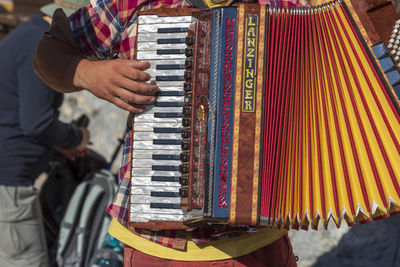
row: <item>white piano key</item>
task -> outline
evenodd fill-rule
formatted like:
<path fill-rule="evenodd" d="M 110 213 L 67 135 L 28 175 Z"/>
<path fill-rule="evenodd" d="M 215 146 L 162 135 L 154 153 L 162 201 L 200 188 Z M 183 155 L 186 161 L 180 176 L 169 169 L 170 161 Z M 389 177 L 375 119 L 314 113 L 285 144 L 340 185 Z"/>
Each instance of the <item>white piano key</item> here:
<path fill-rule="evenodd" d="M 171 70 L 160 70 L 152 69 L 148 69 L 144 71 L 154 77 L 157 76 L 183 76 L 185 71 L 185 69 Z M 184 83 L 184 81 L 181 81 L 181 83 Z"/>
<path fill-rule="evenodd" d="M 158 96 L 156 99 L 157 102 L 183 102 L 184 100 L 184 96 Z"/>
<path fill-rule="evenodd" d="M 154 117 L 154 114 L 150 113 L 149 114 L 145 114 L 141 113 L 142 114 L 135 114 L 134 119 L 135 122 L 139 122 L 158 123 L 182 123 L 182 118 L 158 118 Z M 163 127 L 166 128 L 166 126 Z"/>
<path fill-rule="evenodd" d="M 154 149 L 154 150 L 158 149 L 163 150 L 167 150 L 171 149 L 176 150 L 181 148 L 181 145 L 154 145 L 152 141 L 134 141 L 133 144 L 133 148 L 136 149 Z"/>
<path fill-rule="evenodd" d="M 184 90 L 183 89 L 184 82 L 182 81 L 155 81 L 155 78 L 154 81 L 161 90 L 166 90 L 163 88 L 168 88 L 175 87 L 176 89 L 181 88 L 183 88 L 180 90 Z M 149 80 L 152 81 L 153 79 Z"/>
<path fill-rule="evenodd" d="M 152 182 L 151 177 L 140 177 L 136 176 L 131 178 L 131 185 L 134 186 L 140 186 L 153 185 L 158 186 L 174 186 L 179 185 L 179 182 L 169 182 L 157 181 L 153 181 Z"/>
<path fill-rule="evenodd" d="M 179 191 L 180 186 L 178 183 L 177 186 L 152 186 L 154 185 L 148 186 L 136 187 L 136 186 L 131 188 L 131 194 L 134 195 L 149 195 L 150 197 L 151 192 L 163 192 L 178 193 Z"/>
<path fill-rule="evenodd" d="M 155 220 L 156 221 L 182 221 L 186 220 L 186 216 L 177 214 L 170 214 L 172 215 L 166 214 L 144 213 L 137 213 L 139 212 L 134 213 L 132 208 L 131 206 L 130 221 L 133 222 L 146 222 Z"/>
<path fill-rule="evenodd" d="M 148 51 L 144 50 L 142 51 L 138 51 L 137 54 L 137 60 L 144 61 L 150 60 L 153 59 L 157 59 L 161 60 L 168 59 L 186 59 L 186 55 L 184 53 L 182 54 L 157 54 L 157 51 Z"/>
<path fill-rule="evenodd" d="M 131 198 L 131 203 L 134 204 L 142 204 L 159 203 L 178 204 L 180 204 L 181 201 L 179 197 L 173 198 L 154 197 L 150 196 L 138 195 L 132 195 Z"/>
<path fill-rule="evenodd" d="M 170 150 L 166 151 L 154 150 L 134 150 L 133 153 L 132 157 L 138 159 L 152 159 L 152 156 L 155 155 L 180 155 L 182 151 L 183 150 Z"/>
<path fill-rule="evenodd" d="M 162 39 L 181 38 L 186 38 L 187 34 L 186 32 L 181 32 L 183 33 L 138 33 L 137 38 L 138 43 L 143 42 L 153 41 L 155 40 Z"/>
<path fill-rule="evenodd" d="M 134 123 L 135 122 L 133 127 L 135 132 L 141 131 L 146 132 L 153 132 L 153 129 L 156 128 L 174 128 L 179 129 L 177 128 L 182 128 L 182 122 L 176 122 L 164 123 L 160 125 L 159 123 L 151 122 L 141 122 L 134 119 Z"/>
<path fill-rule="evenodd" d="M 138 23 L 141 24 L 146 24 L 163 23 L 168 24 L 173 23 L 177 23 L 181 22 L 190 23 L 193 21 L 193 17 L 191 16 L 175 16 L 177 17 L 171 16 L 166 16 L 148 15 L 140 15 L 138 18 Z"/>
<path fill-rule="evenodd" d="M 177 177 L 181 176 L 181 173 L 178 171 L 154 171 L 150 168 L 132 168 L 132 176 L 145 176 L 149 177 L 154 176 L 167 176 L 172 177 L 170 176 Z"/>
<path fill-rule="evenodd" d="M 158 87 L 160 90 L 161 91 L 183 91 L 183 83 L 182 85 L 178 87 L 179 86 L 175 87 L 163 86 L 159 86 L 159 82 L 157 82 Z"/>
<path fill-rule="evenodd" d="M 177 133 L 158 133 L 140 132 L 134 132 L 134 135 L 133 140 L 138 141 L 149 141 L 163 139 L 172 139 L 181 140 L 182 138 L 181 134 Z"/>
<path fill-rule="evenodd" d="M 135 204 L 131 205 L 131 212 L 134 213 L 143 213 L 162 214 L 167 214 L 171 215 L 172 214 L 179 215 L 183 215 L 184 213 L 184 211 L 180 209 L 166 209 L 152 208 L 151 209 L 150 204 Z"/>
<path fill-rule="evenodd" d="M 156 69 L 156 66 L 159 65 L 170 65 L 185 64 L 185 60 L 179 59 L 163 60 L 161 61 L 157 59 L 156 60 L 152 59 L 154 60 L 148 60 L 147 62 L 151 63 L 149 69 Z"/>
<path fill-rule="evenodd" d="M 182 107 L 156 107 L 152 105 L 144 105 L 145 111 L 141 114 L 156 113 L 182 113 L 183 110 Z"/>
<path fill-rule="evenodd" d="M 181 161 L 173 160 L 161 160 L 143 159 L 132 159 L 132 166 L 148 167 L 151 167 L 156 165 L 171 166 L 178 166 L 182 164 L 182 162 Z"/>
<path fill-rule="evenodd" d="M 138 43 L 137 48 L 138 51 L 148 50 L 167 49 L 183 49 L 187 48 L 187 45 L 184 43 L 180 43 L 162 44 L 158 44 L 153 38 L 153 42 L 142 42 Z"/>
<path fill-rule="evenodd" d="M 158 33 L 158 29 L 163 28 L 189 28 L 189 27 L 191 23 L 189 22 L 185 22 L 181 23 L 172 23 L 167 25 L 165 24 L 158 23 L 145 25 L 145 24 L 138 25 L 138 33 Z"/>

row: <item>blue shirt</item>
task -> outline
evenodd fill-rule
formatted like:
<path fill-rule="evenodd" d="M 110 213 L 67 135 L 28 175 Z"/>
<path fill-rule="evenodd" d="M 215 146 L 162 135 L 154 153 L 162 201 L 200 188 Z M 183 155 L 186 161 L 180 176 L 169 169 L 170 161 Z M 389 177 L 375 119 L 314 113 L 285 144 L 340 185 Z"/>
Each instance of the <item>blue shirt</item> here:
<path fill-rule="evenodd" d="M 45 31 L 49 28 L 49 24 L 39 15 L 33 15 L 30 20 L 20 25 L 0 42 L 0 185 L 30 185 L 38 175 L 46 169 L 52 154 L 52 146 L 58 146 L 67 148 L 77 146 L 83 137 L 80 128 L 63 123 L 58 120 L 58 109 L 62 103 L 63 95 L 46 86 L 35 74 L 32 66 L 32 62 L 36 45 Z"/>

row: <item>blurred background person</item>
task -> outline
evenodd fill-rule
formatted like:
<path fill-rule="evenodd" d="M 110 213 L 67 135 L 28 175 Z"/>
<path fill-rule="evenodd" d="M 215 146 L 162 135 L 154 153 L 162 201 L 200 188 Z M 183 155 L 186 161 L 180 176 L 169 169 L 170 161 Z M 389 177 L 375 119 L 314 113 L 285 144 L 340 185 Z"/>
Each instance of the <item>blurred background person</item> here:
<path fill-rule="evenodd" d="M 40 208 L 38 198 L 38 191 L 34 188 L 33 183 L 40 173 L 45 171 L 55 149 L 60 151 L 71 160 L 84 155 L 89 141 L 89 132 L 85 129 L 70 124 L 66 124 L 58 120 L 59 113 L 58 109 L 63 102 L 63 94 L 56 92 L 47 86 L 35 75 L 32 65 L 32 61 L 36 45 L 51 23 L 51 16 L 56 8 L 62 8 L 66 14 L 72 14 L 76 9 L 88 4 L 88 1 L 62 1 L 62 5 L 53 3 L 41 7 L 42 14 L 33 15 L 30 19 L 20 25 L 3 39 L 0 44 L 0 190 L 0 266 L 47 266 L 48 262 Z"/>

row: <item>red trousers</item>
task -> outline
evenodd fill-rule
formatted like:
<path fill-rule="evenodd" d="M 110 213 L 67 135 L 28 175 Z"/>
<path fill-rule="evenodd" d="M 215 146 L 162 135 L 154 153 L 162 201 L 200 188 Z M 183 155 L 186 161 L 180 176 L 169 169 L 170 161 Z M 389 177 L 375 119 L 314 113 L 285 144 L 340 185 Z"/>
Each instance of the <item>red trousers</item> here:
<path fill-rule="evenodd" d="M 148 255 L 129 247 L 124 248 L 124 267 L 193 267 L 242 267 L 246 266 L 253 267 L 281 267 L 285 266 L 289 267 L 293 267 L 297 266 L 290 241 L 287 235 L 271 244 L 261 248 L 249 254 L 234 258 L 225 260 L 211 261 L 197 261 L 193 262 L 170 260 Z"/>

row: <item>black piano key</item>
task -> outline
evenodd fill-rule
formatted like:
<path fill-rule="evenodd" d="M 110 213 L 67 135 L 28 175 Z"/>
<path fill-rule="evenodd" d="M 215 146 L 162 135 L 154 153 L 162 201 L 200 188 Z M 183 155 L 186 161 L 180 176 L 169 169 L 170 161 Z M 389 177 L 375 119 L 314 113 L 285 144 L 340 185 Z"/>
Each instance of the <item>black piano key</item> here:
<path fill-rule="evenodd" d="M 382 42 L 377 44 L 371 47 L 376 57 L 379 60 L 385 57 L 389 56 L 389 53 L 387 49 L 385 44 Z"/>
<path fill-rule="evenodd" d="M 153 144 L 158 145 L 180 145 L 182 141 L 179 139 L 155 139 L 154 141 L 153 139 Z"/>
<path fill-rule="evenodd" d="M 153 128 L 153 132 L 156 133 L 180 133 L 182 132 L 182 128 Z"/>
<path fill-rule="evenodd" d="M 181 209 L 181 207 L 179 203 L 150 203 L 150 208 L 167 209 Z"/>
<path fill-rule="evenodd" d="M 185 64 L 158 64 L 160 65 L 156 65 L 156 69 L 159 70 L 168 70 L 181 69 L 185 69 Z"/>
<path fill-rule="evenodd" d="M 159 28 L 157 29 L 158 33 L 175 33 L 184 32 L 188 32 L 188 28 L 186 27 L 178 27 L 176 28 Z"/>
<path fill-rule="evenodd" d="M 173 44 L 182 43 L 186 43 L 186 38 L 164 38 L 162 39 L 157 39 L 157 44 Z"/>
<path fill-rule="evenodd" d="M 184 92 L 182 91 L 162 91 L 158 93 L 157 96 L 184 96 Z"/>
<path fill-rule="evenodd" d="M 152 168 L 153 171 L 180 171 L 180 166 L 176 166 L 162 165 L 153 165 Z"/>
<path fill-rule="evenodd" d="M 158 55 L 173 54 L 185 54 L 186 49 L 157 49 L 157 53 Z"/>
<path fill-rule="evenodd" d="M 395 69 L 395 65 L 391 57 L 387 57 L 385 58 L 384 58 L 380 60 L 379 59 L 379 63 L 384 73 L 385 73 L 394 69 Z"/>
<path fill-rule="evenodd" d="M 159 107 L 183 107 L 183 102 L 155 102 L 154 106 Z"/>
<path fill-rule="evenodd" d="M 389 82 L 392 87 L 399 83 L 400 83 L 400 72 L 396 69 L 392 71 L 386 73 L 386 76 Z"/>
<path fill-rule="evenodd" d="M 152 181 L 165 182 L 179 182 L 181 177 L 177 176 L 152 176 L 151 179 Z"/>
<path fill-rule="evenodd" d="M 152 191 L 151 194 L 151 196 L 156 197 L 179 197 L 179 192 L 166 192 Z"/>
<path fill-rule="evenodd" d="M 183 76 L 156 76 L 156 81 L 184 81 L 185 79 L 185 77 Z"/>
<path fill-rule="evenodd" d="M 169 113 L 154 113 L 154 117 L 157 118 L 182 118 L 183 116 L 183 114 L 179 112 L 175 113 L 171 113 L 173 112 Z"/>
<path fill-rule="evenodd" d="M 179 155 L 160 154 L 153 154 L 152 157 L 153 160 L 181 160 L 181 156 Z"/>

